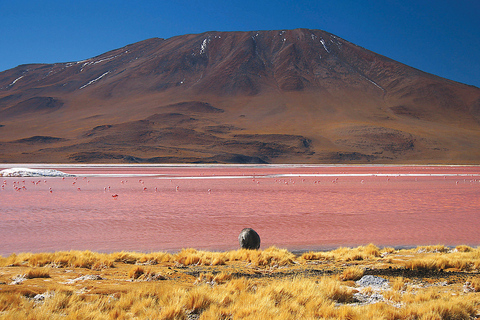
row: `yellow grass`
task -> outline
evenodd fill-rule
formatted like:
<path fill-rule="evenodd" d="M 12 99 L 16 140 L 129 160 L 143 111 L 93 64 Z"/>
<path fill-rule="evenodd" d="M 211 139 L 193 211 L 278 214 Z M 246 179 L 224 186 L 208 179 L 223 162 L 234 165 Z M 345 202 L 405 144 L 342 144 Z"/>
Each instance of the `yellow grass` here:
<path fill-rule="evenodd" d="M 36 269 L 31 269 L 26 273 L 25 278 L 29 279 L 40 278 L 50 278 L 49 271 L 48 269 L 43 268 L 40 268 Z"/>
<path fill-rule="evenodd" d="M 37 254 L 24 253 L 0 258 L 0 319 L 263 319 L 473 319 L 480 314 L 480 279 L 476 274 L 479 270 L 480 249 L 463 246 L 452 249 L 441 246 L 421 247 L 407 250 L 381 249 L 373 245 L 354 248 L 341 248 L 326 252 L 310 252 L 297 256 L 285 250 L 272 247 L 265 250 L 239 250 L 224 252 L 210 252 L 186 249 L 174 254 L 121 252 L 108 254 L 75 251 Z M 354 282 L 364 275 L 374 272 L 390 281 L 387 288 L 359 287 Z M 361 305 L 356 299 L 356 294 L 370 297 L 380 294 L 383 298 L 381 302 Z M 24 275 L 24 280 L 18 284 L 10 284 L 19 275 Z M 88 274 L 100 277 L 85 278 Z M 417 272 L 411 277 L 408 272 Z"/>
<path fill-rule="evenodd" d="M 348 281 L 346 280 L 351 280 L 355 281 L 360 279 L 364 274 L 364 270 L 361 268 L 354 266 L 356 267 L 350 267 L 346 269 L 343 271 L 341 277 L 340 275 L 341 280 Z"/>
<path fill-rule="evenodd" d="M 428 257 L 420 257 L 406 261 L 404 264 L 407 269 L 416 270 L 432 271 L 443 270 L 453 268 L 460 270 L 471 271 L 478 270 L 480 266 L 480 250 L 473 250 L 459 251 L 454 250 L 448 253 L 448 254 L 436 252 L 431 253 Z"/>
<path fill-rule="evenodd" d="M 129 272 L 128 273 L 128 277 L 130 278 L 137 279 L 145 273 L 144 268 L 139 266 L 134 266 L 136 267 L 131 268 Z"/>
<path fill-rule="evenodd" d="M 380 257 L 381 251 L 378 247 L 372 244 L 366 246 L 362 246 L 355 248 L 346 248 L 342 247 L 332 251 L 326 252 L 308 252 L 303 254 L 301 258 L 305 260 L 333 260 L 352 261 L 356 261 L 375 258 Z M 387 252 L 391 249 L 386 249 Z"/>

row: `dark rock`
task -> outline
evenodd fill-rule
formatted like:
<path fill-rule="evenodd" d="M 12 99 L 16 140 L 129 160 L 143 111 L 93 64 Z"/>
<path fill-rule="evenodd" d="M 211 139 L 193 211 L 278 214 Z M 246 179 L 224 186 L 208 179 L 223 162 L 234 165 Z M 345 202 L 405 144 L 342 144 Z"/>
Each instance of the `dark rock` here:
<path fill-rule="evenodd" d="M 240 247 L 243 249 L 259 249 L 260 247 L 260 238 L 257 232 L 250 228 L 246 228 L 241 231 L 241 232 L 238 238 L 239 240 Z"/>
<path fill-rule="evenodd" d="M 56 111 L 61 108 L 64 104 L 64 102 L 56 98 L 50 97 L 35 97 L 22 101 L 16 104 L 1 111 L 0 114 L 4 117 L 20 117 L 26 114 L 35 114 L 39 115 L 43 113 L 50 113 Z"/>
<path fill-rule="evenodd" d="M 57 142 L 62 142 L 66 140 L 66 139 L 56 137 L 46 136 L 33 136 L 31 137 L 12 141 L 17 143 L 36 144 L 40 144 L 45 143 L 45 144 Z"/>

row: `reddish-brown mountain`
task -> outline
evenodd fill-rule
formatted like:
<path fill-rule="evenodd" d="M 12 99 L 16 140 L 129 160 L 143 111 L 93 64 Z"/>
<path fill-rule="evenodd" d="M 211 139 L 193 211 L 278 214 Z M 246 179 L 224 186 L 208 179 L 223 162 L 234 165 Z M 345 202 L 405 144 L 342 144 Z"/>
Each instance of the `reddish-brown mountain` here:
<path fill-rule="evenodd" d="M 68 63 L 23 65 L 0 73 L 0 162 L 131 162 L 322 163 L 477 163 L 480 159 L 480 89 L 428 74 L 367 50 L 326 32 L 318 30 L 297 29 L 287 31 L 213 32 L 162 39 L 149 39 L 82 61 Z"/>

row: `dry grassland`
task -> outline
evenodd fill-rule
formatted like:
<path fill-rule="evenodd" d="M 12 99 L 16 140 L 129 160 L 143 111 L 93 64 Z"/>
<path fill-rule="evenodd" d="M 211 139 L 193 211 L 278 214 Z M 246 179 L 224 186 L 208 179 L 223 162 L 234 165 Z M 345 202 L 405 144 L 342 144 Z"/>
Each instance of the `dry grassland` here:
<path fill-rule="evenodd" d="M 413 249 L 397 250 L 369 245 L 356 248 L 341 248 L 326 252 L 309 252 L 299 255 L 273 247 L 265 250 L 241 250 L 225 252 L 209 252 L 186 249 L 174 254 L 158 252 L 149 254 L 125 252 L 107 254 L 79 251 L 34 254 L 24 253 L 0 258 L 0 319 L 426 319 L 474 319 L 480 317 L 480 249 L 463 246 L 452 249 L 441 246 L 420 247 Z M 388 280 L 388 284 L 364 286 L 360 284 L 367 274 Z"/>

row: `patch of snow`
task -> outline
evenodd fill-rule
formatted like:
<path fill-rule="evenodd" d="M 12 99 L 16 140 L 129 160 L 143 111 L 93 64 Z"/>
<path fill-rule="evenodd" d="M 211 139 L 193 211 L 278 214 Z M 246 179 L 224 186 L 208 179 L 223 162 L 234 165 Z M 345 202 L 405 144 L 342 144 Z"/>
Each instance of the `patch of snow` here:
<path fill-rule="evenodd" d="M 205 54 L 206 52 L 207 44 L 211 41 L 209 40 L 211 39 L 205 38 L 202 43 L 200 51 L 200 54 Z"/>
<path fill-rule="evenodd" d="M 114 59 L 122 55 L 122 53 L 114 56 L 109 57 L 93 62 L 93 64 L 97 64 L 102 62 Z M 124 52 L 126 53 L 129 51 Z"/>
<path fill-rule="evenodd" d="M 57 170 L 51 169 L 40 169 L 18 168 L 11 168 L 9 169 L 5 169 L 0 171 L 0 176 L 3 177 L 71 177 L 75 175 L 65 173 Z"/>
<path fill-rule="evenodd" d="M 322 38 L 320 41 L 322 44 L 324 48 L 327 53 L 331 53 L 330 52 L 326 46 L 325 42 Z"/>
<path fill-rule="evenodd" d="M 103 59 L 93 62 L 93 64 L 97 64 L 105 61 L 111 60 L 117 57 L 119 57 L 117 56 L 119 55 Z"/>
<path fill-rule="evenodd" d="M 102 59 L 95 61 L 85 62 L 87 61 L 91 60 L 90 59 L 79 61 L 75 63 L 78 64 L 84 62 L 81 68 L 80 72 L 82 72 L 85 67 L 89 65 L 93 65 L 107 61 L 114 59 L 124 54 L 124 53 L 128 53 L 128 50 L 123 53 L 113 56 L 112 56 Z"/>
<path fill-rule="evenodd" d="M 82 66 L 80 72 L 82 72 L 85 66 L 92 64 L 94 62 L 85 62 Z"/>
<path fill-rule="evenodd" d="M 340 50 L 342 46 L 342 44 L 336 36 L 332 35 L 329 36 L 335 40 L 336 41 L 330 40 L 330 41 L 335 44 L 336 44 L 336 45 Z"/>
<path fill-rule="evenodd" d="M 13 86 L 16 82 L 24 77 L 24 75 L 21 76 L 16 79 L 10 84 L 9 84 L 8 88 L 9 87 Z"/>
<path fill-rule="evenodd" d="M 374 85 L 378 88 L 385 92 L 385 89 L 372 80 L 365 76 L 361 75 L 362 77 Z"/>
<path fill-rule="evenodd" d="M 384 91 L 386 91 L 382 88 L 384 87 L 382 87 L 370 79 L 368 78 L 366 78 L 367 80 L 380 89 Z"/>
<path fill-rule="evenodd" d="M 92 80 L 86 84 L 79 88 L 79 90 L 84 88 L 95 82 L 99 80 L 109 73 L 111 72 L 109 71 L 106 72 L 97 78 L 93 80 Z"/>

